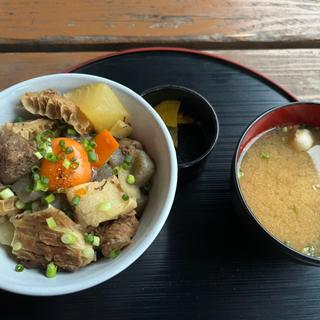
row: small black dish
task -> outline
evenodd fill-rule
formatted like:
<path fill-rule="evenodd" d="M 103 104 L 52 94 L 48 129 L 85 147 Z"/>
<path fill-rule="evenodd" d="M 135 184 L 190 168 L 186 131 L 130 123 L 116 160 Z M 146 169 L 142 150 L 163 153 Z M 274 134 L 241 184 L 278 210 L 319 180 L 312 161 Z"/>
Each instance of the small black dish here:
<path fill-rule="evenodd" d="M 141 95 L 150 105 L 154 107 L 165 100 L 177 100 L 181 101 L 180 112 L 191 117 L 194 121 L 190 124 L 178 125 L 178 147 L 176 148 L 179 172 L 179 180 L 189 180 L 199 175 L 202 169 L 208 156 L 213 149 L 217 141 L 219 133 L 219 124 L 217 116 L 211 104 L 201 95 L 193 90 L 185 87 L 173 85 L 162 85 L 145 90 Z"/>

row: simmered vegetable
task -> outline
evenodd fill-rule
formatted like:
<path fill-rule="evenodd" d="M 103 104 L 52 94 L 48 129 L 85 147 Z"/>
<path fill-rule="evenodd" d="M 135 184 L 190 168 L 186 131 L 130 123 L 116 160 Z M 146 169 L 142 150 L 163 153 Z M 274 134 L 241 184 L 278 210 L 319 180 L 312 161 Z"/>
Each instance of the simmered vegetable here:
<path fill-rule="evenodd" d="M 128 124 L 121 120 L 118 120 L 110 130 L 110 133 L 115 137 L 119 139 L 128 137 L 129 136 L 130 136 L 133 130 L 133 128 Z"/>
<path fill-rule="evenodd" d="M 100 132 L 106 129 L 111 129 L 119 119 L 125 122 L 129 122 L 129 114 L 125 107 L 111 88 L 107 85 L 103 83 L 96 83 L 83 86 L 75 89 L 65 94 L 65 96 L 76 104 L 92 123 L 96 131 Z"/>
<path fill-rule="evenodd" d="M 71 205 L 73 205 L 77 219 L 82 226 L 85 227 L 91 226 L 96 227 L 102 222 L 115 219 L 130 212 L 136 208 L 137 204 L 135 199 L 131 198 L 126 201 L 124 201 L 122 197 L 124 193 L 117 178 L 113 176 L 99 182 L 92 182 L 70 188 L 66 191 L 67 197 Z M 77 193 L 81 190 L 81 194 Z"/>
<path fill-rule="evenodd" d="M 153 162 L 146 152 L 142 150 L 136 150 L 134 158 L 134 160 L 132 168 L 132 174 L 134 175 L 135 179 L 135 184 L 140 187 L 146 184 L 151 179 L 155 172 L 155 166 Z"/>
<path fill-rule="evenodd" d="M 114 152 L 118 149 L 119 145 L 118 143 L 110 133 L 110 132 L 106 129 L 102 131 L 96 136 L 94 140 L 96 144 L 95 151 L 97 155 L 97 161 L 93 162 L 93 166 L 98 168 L 104 165 L 110 158 Z"/>

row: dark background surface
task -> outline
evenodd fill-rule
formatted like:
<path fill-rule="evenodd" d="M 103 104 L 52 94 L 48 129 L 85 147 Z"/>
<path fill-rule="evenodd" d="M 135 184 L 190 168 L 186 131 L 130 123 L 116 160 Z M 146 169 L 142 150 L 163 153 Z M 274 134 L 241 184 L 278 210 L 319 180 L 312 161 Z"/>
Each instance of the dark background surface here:
<path fill-rule="evenodd" d="M 237 142 L 248 123 L 265 110 L 294 99 L 274 86 L 245 70 L 219 60 L 189 53 L 156 51 L 127 54 L 108 58 L 80 68 L 75 71 L 106 77 L 124 84 L 139 93 L 153 86 L 163 84 L 178 84 L 194 89 L 205 96 L 214 106 L 220 120 L 220 138 L 201 176 L 192 182 L 180 184 L 171 213 L 163 229 L 151 247 L 130 267 L 112 279 L 100 285 L 82 292 L 65 296 L 40 298 L 22 296 L 0 291 L 0 314 L 2 319 L 21 317 L 30 319 L 216 319 L 320 319 L 320 268 L 301 264 L 274 250 L 266 244 L 262 243 L 239 222 L 231 205 L 230 178 L 231 159 Z"/>

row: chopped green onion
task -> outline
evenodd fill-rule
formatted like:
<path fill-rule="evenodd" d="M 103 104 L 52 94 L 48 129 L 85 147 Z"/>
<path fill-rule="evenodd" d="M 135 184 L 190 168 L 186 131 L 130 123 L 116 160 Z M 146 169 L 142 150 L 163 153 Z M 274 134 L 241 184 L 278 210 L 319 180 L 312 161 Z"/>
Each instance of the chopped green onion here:
<path fill-rule="evenodd" d="M 147 194 L 151 189 L 151 184 L 150 183 L 146 183 L 143 187 L 143 189 Z"/>
<path fill-rule="evenodd" d="M 75 135 L 78 133 L 73 129 L 68 128 L 67 130 L 67 134 L 70 135 L 74 136 Z"/>
<path fill-rule="evenodd" d="M 17 264 L 15 267 L 15 271 L 17 272 L 21 272 L 24 271 L 24 266 L 21 264 Z"/>
<path fill-rule="evenodd" d="M 41 191 L 45 192 L 48 191 L 48 183 L 46 183 L 42 181 L 41 180 L 42 177 L 40 177 L 40 180 L 36 180 L 35 183 L 34 187 L 34 191 Z"/>
<path fill-rule="evenodd" d="M 33 174 L 34 173 L 39 173 L 40 171 L 40 167 L 36 165 L 34 165 L 31 170 Z"/>
<path fill-rule="evenodd" d="M 115 166 L 112 170 L 113 175 L 118 175 L 120 170 L 121 170 L 121 167 L 117 166 Z"/>
<path fill-rule="evenodd" d="M 129 170 L 129 165 L 128 164 L 124 162 L 125 163 L 122 163 L 121 167 L 125 170 Z"/>
<path fill-rule="evenodd" d="M 14 120 L 15 123 L 19 122 L 23 122 L 24 120 L 21 116 L 17 116 Z"/>
<path fill-rule="evenodd" d="M 88 153 L 88 157 L 90 162 L 96 162 L 97 160 L 97 156 L 95 152 L 96 151 L 89 151 Z"/>
<path fill-rule="evenodd" d="M 3 190 L 0 193 L 0 198 L 4 200 L 6 200 L 14 196 L 14 194 L 10 188 L 7 188 Z"/>
<path fill-rule="evenodd" d="M 75 157 L 73 157 L 69 160 L 72 162 L 76 162 L 77 160 L 77 158 Z"/>
<path fill-rule="evenodd" d="M 63 167 L 67 169 L 69 169 L 71 165 L 71 162 L 69 160 L 65 159 L 63 161 Z"/>
<path fill-rule="evenodd" d="M 36 180 L 40 180 L 40 175 L 38 173 L 34 173 L 32 176 L 33 180 L 38 181 Z"/>
<path fill-rule="evenodd" d="M 260 158 L 263 159 L 269 159 L 270 157 L 271 156 L 267 153 L 266 152 L 262 152 L 260 155 Z"/>
<path fill-rule="evenodd" d="M 70 233 L 66 233 L 62 235 L 61 240 L 64 244 L 70 245 L 76 243 L 77 239 L 77 238 L 74 234 Z"/>
<path fill-rule="evenodd" d="M 86 234 L 84 238 L 86 242 L 87 242 L 91 244 L 94 242 L 94 235 L 91 233 L 87 234 Z"/>
<path fill-rule="evenodd" d="M 133 159 L 133 157 L 129 154 L 125 156 L 124 162 L 128 164 L 131 164 Z"/>
<path fill-rule="evenodd" d="M 48 160 L 50 162 L 56 162 L 57 160 L 57 156 L 52 152 L 48 152 L 50 153 L 47 153 L 45 157 L 47 161 Z"/>
<path fill-rule="evenodd" d="M 244 176 L 244 172 L 240 169 L 239 168 L 238 175 L 238 179 L 239 179 Z"/>
<path fill-rule="evenodd" d="M 307 246 L 302 249 L 302 253 L 303 253 L 307 255 L 312 257 L 315 256 L 315 247 L 311 246 Z"/>
<path fill-rule="evenodd" d="M 44 198 L 44 201 L 48 204 L 52 203 L 52 201 L 53 203 L 55 199 L 55 195 L 53 194 L 51 194 L 47 196 Z"/>
<path fill-rule="evenodd" d="M 94 140 L 90 140 L 89 142 L 89 146 L 94 149 L 95 147 L 96 149 L 97 144 Z"/>
<path fill-rule="evenodd" d="M 93 246 L 94 246 L 98 247 L 100 244 L 100 238 L 98 236 L 94 236 L 93 243 L 92 241 Z"/>
<path fill-rule="evenodd" d="M 105 211 L 109 211 L 111 208 L 112 207 L 110 202 L 104 202 L 100 203 L 97 207 L 97 210 L 107 212 Z"/>
<path fill-rule="evenodd" d="M 68 154 L 72 153 L 74 151 L 72 147 L 70 146 L 66 148 L 65 153 Z"/>
<path fill-rule="evenodd" d="M 127 195 L 126 193 L 122 195 L 122 199 L 125 201 L 128 201 L 129 199 L 128 193 Z"/>
<path fill-rule="evenodd" d="M 95 253 L 92 247 L 87 247 L 89 248 L 85 248 L 82 252 L 83 256 L 88 259 L 92 259 L 93 258 Z"/>
<path fill-rule="evenodd" d="M 43 158 L 43 155 L 38 151 L 33 154 L 38 158 L 36 159 L 40 159 L 39 160 Z"/>
<path fill-rule="evenodd" d="M 133 185 L 135 182 L 135 177 L 131 174 L 128 175 L 126 180 L 128 184 Z"/>
<path fill-rule="evenodd" d="M 46 219 L 46 222 L 49 228 L 51 229 L 55 229 L 57 226 L 57 225 L 53 217 L 50 217 Z"/>
<path fill-rule="evenodd" d="M 64 140 L 60 140 L 59 143 L 59 147 L 60 145 L 61 149 L 64 149 L 65 147 L 65 141 Z"/>
<path fill-rule="evenodd" d="M 20 200 L 18 200 L 15 204 L 16 208 L 20 210 L 25 208 L 25 203 Z"/>
<path fill-rule="evenodd" d="M 13 243 L 12 247 L 13 251 L 19 251 L 22 247 L 22 243 L 19 241 L 17 241 Z"/>
<path fill-rule="evenodd" d="M 31 192 L 33 191 L 33 187 L 34 186 L 30 185 L 26 187 L 25 190 L 25 191 L 30 193 Z"/>
<path fill-rule="evenodd" d="M 283 244 L 289 247 L 291 247 L 290 241 L 284 241 Z"/>
<path fill-rule="evenodd" d="M 26 203 L 24 209 L 27 210 L 32 210 L 32 203 L 30 202 L 28 203 Z"/>
<path fill-rule="evenodd" d="M 78 196 L 76 196 L 72 198 L 71 202 L 72 206 L 75 206 L 79 205 L 80 201 L 80 197 Z"/>
<path fill-rule="evenodd" d="M 50 262 L 47 266 L 46 272 L 46 276 L 49 278 L 55 278 L 57 273 L 57 266 L 52 262 Z"/>
<path fill-rule="evenodd" d="M 79 163 L 77 162 L 72 162 L 70 166 L 71 169 L 75 170 L 79 167 Z"/>
<path fill-rule="evenodd" d="M 109 258 L 114 259 L 116 259 L 119 255 L 120 253 L 120 249 L 114 249 L 110 252 L 109 257 Z"/>

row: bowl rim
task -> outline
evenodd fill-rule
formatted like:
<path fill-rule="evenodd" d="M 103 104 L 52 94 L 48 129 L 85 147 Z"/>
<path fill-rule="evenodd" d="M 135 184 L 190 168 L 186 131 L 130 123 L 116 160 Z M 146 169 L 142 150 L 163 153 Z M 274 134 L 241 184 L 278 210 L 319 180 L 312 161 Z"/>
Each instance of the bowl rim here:
<path fill-rule="evenodd" d="M 152 243 L 158 235 L 163 227 L 170 212 L 174 201 L 177 184 L 178 171 L 177 160 L 174 146 L 169 132 L 163 121 L 150 104 L 145 101 L 142 97 L 131 89 L 115 81 L 102 77 L 78 73 L 55 73 L 32 78 L 15 84 L 6 88 L 0 92 L 0 99 L 5 97 L 6 94 L 13 92 L 18 88 L 32 84 L 33 82 L 42 81 L 56 78 L 57 81 L 62 78 L 88 80 L 88 83 L 98 81 L 111 85 L 111 87 L 116 88 L 132 97 L 136 100 L 151 114 L 164 137 L 168 152 L 169 179 L 168 182 L 169 187 L 166 191 L 166 196 L 164 201 L 164 205 L 160 211 L 159 218 L 147 235 L 129 256 L 123 261 L 117 270 L 107 273 L 102 270 L 98 275 L 85 282 L 78 282 L 55 288 L 35 287 L 27 287 L 22 285 L 18 285 L 10 283 L 10 277 L 7 282 L 0 283 L 0 288 L 10 292 L 33 296 L 53 296 L 74 293 L 93 287 L 112 278 L 124 270 L 137 260 L 147 249 Z"/>
<path fill-rule="evenodd" d="M 158 85 L 147 89 L 143 91 L 140 95 L 144 98 L 144 96 L 153 92 L 158 92 L 162 90 L 169 89 L 174 89 L 184 91 L 191 94 L 195 96 L 199 99 L 205 102 L 206 105 L 213 115 L 213 119 L 216 127 L 215 134 L 208 148 L 199 156 L 193 160 L 184 162 L 178 163 L 178 168 L 183 169 L 191 167 L 199 163 L 208 157 L 213 150 L 218 141 L 219 136 L 220 132 L 220 125 L 218 117 L 216 112 L 212 104 L 201 94 L 193 89 L 184 86 L 178 85 L 165 84 L 161 85 Z"/>
<path fill-rule="evenodd" d="M 233 159 L 232 166 L 233 185 L 235 186 L 238 198 L 240 199 L 242 205 L 245 209 L 246 213 L 250 216 L 261 231 L 279 247 L 283 249 L 289 255 L 303 262 L 310 264 L 320 266 L 320 258 L 308 256 L 297 250 L 286 245 L 272 234 L 270 231 L 268 231 L 255 215 L 253 211 L 248 204 L 242 192 L 240 187 L 239 178 L 237 173 L 239 160 L 239 155 L 241 155 L 240 148 L 243 141 L 245 137 L 249 131 L 253 126 L 267 115 L 279 109 L 288 108 L 299 105 L 313 105 L 320 108 L 320 102 L 304 101 L 295 101 L 297 102 L 288 103 L 283 105 L 279 105 L 271 108 L 259 115 L 253 120 L 249 124 L 241 135 L 239 140 L 238 140 Z"/>

